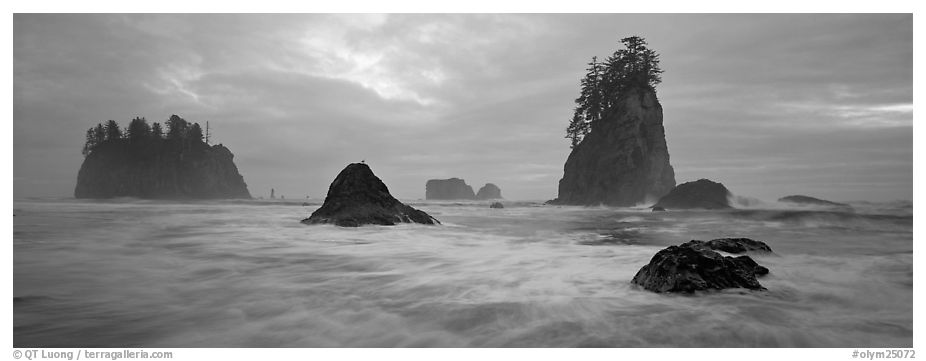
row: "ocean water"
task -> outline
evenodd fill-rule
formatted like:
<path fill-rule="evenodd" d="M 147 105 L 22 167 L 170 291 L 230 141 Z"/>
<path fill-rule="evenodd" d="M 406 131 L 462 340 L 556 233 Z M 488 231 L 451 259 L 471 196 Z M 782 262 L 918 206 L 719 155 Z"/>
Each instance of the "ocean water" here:
<path fill-rule="evenodd" d="M 505 202 L 505 209 L 488 209 L 488 202 L 407 202 L 444 222 L 439 226 L 409 225 L 344 228 L 299 224 L 319 203 L 257 201 L 180 203 L 136 200 L 88 201 L 65 199 L 26 199 L 14 201 L 14 347 L 912 347 L 912 203 L 854 203 L 855 213 L 771 205 L 727 211 L 689 211 L 651 212 L 645 208 L 557 207 L 531 202 Z M 652 294 L 629 283 L 633 276 L 660 248 L 694 239 L 708 240 L 721 237 L 747 237 L 767 242 L 775 254 L 752 256 L 772 272 L 759 280 L 768 291 L 731 290 L 683 295 Z"/>

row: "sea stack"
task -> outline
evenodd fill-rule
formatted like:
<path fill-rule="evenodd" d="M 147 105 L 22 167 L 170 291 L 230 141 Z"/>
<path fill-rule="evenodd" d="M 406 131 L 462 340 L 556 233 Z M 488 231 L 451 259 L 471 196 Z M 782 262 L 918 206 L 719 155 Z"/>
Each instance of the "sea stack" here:
<path fill-rule="evenodd" d="M 101 124 L 87 131 L 87 143 L 84 149 L 85 158 L 79 170 L 74 194 L 75 198 L 99 198 L 132 197 L 148 199 L 214 199 L 251 198 L 247 186 L 233 161 L 234 156 L 230 150 L 221 144 L 211 146 L 205 142 L 199 124 L 191 124 L 174 114 L 166 123 L 170 129 L 163 135 L 159 122 L 149 126 L 143 118 L 135 118 L 123 133 L 115 121 L 108 121 L 105 127 Z"/>
<path fill-rule="evenodd" d="M 344 227 L 356 227 L 367 224 L 386 225 L 394 225 L 398 223 L 406 223 L 439 224 L 440 222 L 424 212 L 406 205 L 392 197 L 384 183 L 375 175 L 366 163 L 352 163 L 342 170 L 331 184 L 323 205 L 301 222 L 307 224 L 333 224 Z"/>
<path fill-rule="evenodd" d="M 559 184 L 558 198 L 551 203 L 569 205 L 591 205 L 630 206 L 655 200 L 669 192 L 676 185 L 674 171 L 670 164 L 663 123 L 663 112 L 654 90 L 647 87 L 634 87 L 622 94 L 616 101 L 616 105 L 598 121 L 591 124 L 591 131 L 572 150 L 564 166 L 564 175 Z"/>
<path fill-rule="evenodd" d="M 426 200 L 470 200 L 477 198 L 471 186 L 467 185 L 463 179 L 457 178 L 452 178 L 448 179 L 431 179 L 426 182 Z"/>
<path fill-rule="evenodd" d="M 499 187 L 492 183 L 488 183 L 479 189 L 476 195 L 476 199 L 481 200 L 502 199 L 501 191 Z"/>
<path fill-rule="evenodd" d="M 681 184 L 674 188 L 670 193 L 659 199 L 659 200 L 652 208 L 675 209 L 722 209 L 731 208 L 729 202 L 730 192 L 723 184 L 711 181 L 707 179 L 700 179 L 700 180 Z"/>

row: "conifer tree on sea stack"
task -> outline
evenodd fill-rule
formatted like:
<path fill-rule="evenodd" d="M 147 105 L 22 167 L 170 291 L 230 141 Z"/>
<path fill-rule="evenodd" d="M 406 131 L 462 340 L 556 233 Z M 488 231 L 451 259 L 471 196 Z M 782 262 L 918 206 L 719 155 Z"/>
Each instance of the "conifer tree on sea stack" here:
<path fill-rule="evenodd" d="M 163 130 L 161 124 L 157 122 L 156 122 L 152 124 L 151 129 L 151 133 L 152 137 L 158 139 L 163 138 Z"/>
<path fill-rule="evenodd" d="M 151 131 L 151 127 L 147 123 L 145 118 L 136 117 L 130 122 L 128 127 L 126 130 L 126 134 L 128 139 L 133 142 L 137 142 L 146 139 L 150 136 Z"/>
<path fill-rule="evenodd" d="M 625 48 L 617 50 L 604 62 L 599 62 L 597 57 L 593 57 L 586 70 L 586 74 L 580 82 L 581 86 L 580 95 L 575 101 L 577 105 L 573 116 L 568 125 L 566 138 L 571 139 L 571 147 L 574 148 L 592 129 L 591 125 L 600 120 L 604 114 L 608 113 L 615 104 L 614 102 L 628 89 L 632 87 L 647 87 L 653 90 L 661 81 L 662 70 L 659 65 L 659 55 L 653 50 L 648 48 L 645 40 L 637 35 L 620 39 Z"/>
<path fill-rule="evenodd" d="M 552 203 L 557 204 L 630 206 L 656 200 L 675 186 L 674 171 L 669 163 L 662 118 L 662 108 L 657 99 L 655 87 L 662 82 L 659 54 L 649 48 L 643 37 L 631 36 L 620 40 L 620 48 L 602 62 L 595 56 L 587 65 L 585 74 L 580 81 L 580 94 L 575 100 L 575 108 L 566 128 L 566 136 L 572 149 L 564 167 L 564 177 L 560 180 L 559 195 Z"/>
<path fill-rule="evenodd" d="M 115 120 L 108 120 L 104 128 L 105 130 L 105 140 L 114 140 L 122 138 L 122 133 L 118 124 Z"/>

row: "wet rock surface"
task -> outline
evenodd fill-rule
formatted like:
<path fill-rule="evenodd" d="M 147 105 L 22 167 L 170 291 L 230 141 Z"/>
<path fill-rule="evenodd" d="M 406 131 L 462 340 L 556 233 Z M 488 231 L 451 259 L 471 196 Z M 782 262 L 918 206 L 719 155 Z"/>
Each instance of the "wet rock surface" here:
<path fill-rule="evenodd" d="M 707 246 L 712 249 L 734 254 L 748 252 L 772 252 L 771 248 L 766 243 L 746 238 L 719 238 L 706 242 Z"/>
<path fill-rule="evenodd" d="M 426 213 L 404 204 L 392 197 L 386 186 L 372 171 L 369 166 L 363 163 L 352 163 L 342 170 L 331 184 L 323 205 L 308 218 L 301 221 L 306 224 L 323 224 L 328 223 L 346 227 L 355 227 L 367 224 L 384 225 L 394 225 L 398 223 L 408 223 L 439 224 L 440 222 Z"/>
<path fill-rule="evenodd" d="M 677 186 L 655 204 L 653 208 L 659 207 L 665 209 L 721 209 L 732 208 L 729 203 L 730 192 L 723 184 L 705 179 L 701 179 L 696 181 L 684 183 Z"/>
<path fill-rule="evenodd" d="M 680 293 L 689 293 L 705 290 L 718 290 L 732 288 L 742 288 L 754 290 L 766 290 L 757 280 L 757 275 L 764 275 L 769 272 L 767 268 L 759 265 L 749 256 L 742 256 L 736 257 L 724 256 L 710 248 L 706 242 L 693 240 L 683 244 L 666 248 L 657 252 L 648 264 L 642 267 L 634 277 L 632 283 L 640 286 L 647 290 L 659 293 L 667 292 Z"/>

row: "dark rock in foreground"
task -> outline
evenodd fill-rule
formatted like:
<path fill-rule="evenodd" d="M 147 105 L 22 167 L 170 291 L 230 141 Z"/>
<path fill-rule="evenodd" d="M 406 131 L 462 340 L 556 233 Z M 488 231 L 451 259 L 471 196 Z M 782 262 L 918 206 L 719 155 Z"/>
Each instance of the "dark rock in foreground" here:
<path fill-rule="evenodd" d="M 478 191 L 476 195 L 476 199 L 481 200 L 498 199 L 502 199 L 501 192 L 500 188 L 495 185 L 496 184 L 488 183 L 481 187 Z"/>
<path fill-rule="evenodd" d="M 495 202 L 490 205 L 490 208 L 495 208 L 499 209 L 504 208 L 503 204 L 500 202 Z"/>
<path fill-rule="evenodd" d="M 558 185 L 558 197 L 552 203 L 563 205 L 588 205 L 631 206 L 656 199 L 668 193 L 676 184 L 674 170 L 670 164 L 663 123 L 663 110 L 653 89 L 649 87 L 634 87 L 615 100 L 614 111 L 607 113 L 601 120 L 591 124 L 591 132 L 578 144 L 571 151 L 564 166 L 564 174 Z"/>
<path fill-rule="evenodd" d="M 755 290 L 765 290 L 755 276 L 767 274 L 768 269 L 759 265 L 748 256 L 731 257 L 722 255 L 712 250 L 705 242 L 694 240 L 677 246 L 671 246 L 656 253 L 649 263 L 641 268 L 632 280 L 633 283 L 653 292 L 682 292 L 689 293 L 701 290 L 736 288 L 743 288 Z"/>
<path fill-rule="evenodd" d="M 784 197 L 778 199 L 778 202 L 782 202 L 806 205 L 828 206 L 839 207 L 852 207 L 847 204 L 834 202 L 830 201 L 807 196 L 801 195 L 792 195 Z"/>
<path fill-rule="evenodd" d="M 439 224 L 440 222 L 424 212 L 403 204 L 391 196 L 386 186 L 372 171 L 365 163 L 352 163 L 340 172 L 330 186 L 323 205 L 308 218 L 301 221 L 306 224 L 320 224 L 329 223 L 344 227 L 357 227 L 365 224 L 392 225 L 399 223 L 406 223 Z"/>
<path fill-rule="evenodd" d="M 763 252 L 772 252 L 771 248 L 763 242 L 754 240 L 747 238 L 722 238 L 716 239 L 706 242 L 706 245 L 713 250 L 717 250 L 729 253 L 733 253 L 735 254 L 752 251 Z"/>
<path fill-rule="evenodd" d="M 466 199 L 471 200 L 477 198 L 471 186 L 467 185 L 463 179 L 457 178 L 451 178 L 449 179 L 432 179 L 427 181 L 426 186 L 426 200 L 449 200 Z"/>
<path fill-rule="evenodd" d="M 704 179 L 700 180 L 681 184 L 677 186 L 670 192 L 659 200 L 653 207 L 661 207 L 665 209 L 691 209 L 695 208 L 712 209 L 719 209 L 732 208 L 729 204 L 729 199 L 730 193 L 723 184 Z"/>

